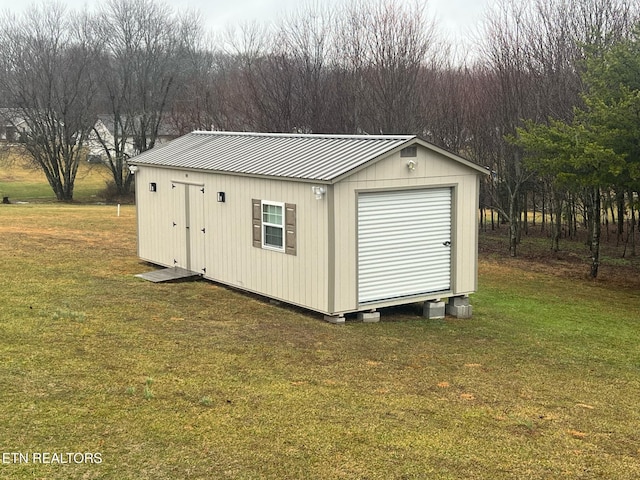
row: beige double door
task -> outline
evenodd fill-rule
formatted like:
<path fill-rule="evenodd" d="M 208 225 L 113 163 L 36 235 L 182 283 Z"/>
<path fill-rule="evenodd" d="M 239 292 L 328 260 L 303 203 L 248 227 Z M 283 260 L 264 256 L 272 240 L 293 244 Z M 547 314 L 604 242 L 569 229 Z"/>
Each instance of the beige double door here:
<path fill-rule="evenodd" d="M 203 275 L 207 273 L 206 256 L 206 246 L 207 230 L 205 224 L 205 185 L 182 183 L 173 181 L 171 185 L 172 206 L 171 219 L 171 241 L 174 266 L 186 269 Z"/>

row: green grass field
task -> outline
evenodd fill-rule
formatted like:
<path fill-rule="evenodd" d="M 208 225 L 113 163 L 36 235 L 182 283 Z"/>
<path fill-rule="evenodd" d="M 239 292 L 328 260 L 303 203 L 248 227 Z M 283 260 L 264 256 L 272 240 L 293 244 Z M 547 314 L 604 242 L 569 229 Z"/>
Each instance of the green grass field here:
<path fill-rule="evenodd" d="M 379 324 L 363 324 L 349 318 L 344 327 L 324 323 L 317 314 L 282 306 L 208 282 L 151 284 L 133 276 L 150 268 L 136 258 L 135 207 L 124 206 L 118 218 L 115 206 L 48 204 L 0 205 L 0 478 L 15 479 L 519 479 L 640 479 L 640 355 L 640 293 L 635 284 L 551 273 L 529 261 L 491 255 L 481 257 L 479 292 L 472 297 L 474 316 L 469 320 L 423 320 L 418 305 L 385 310 Z"/>
<path fill-rule="evenodd" d="M 55 202 L 56 198 L 44 175 L 41 171 L 29 166 L 28 160 L 5 148 L 4 150 L 0 149 L 0 197 L 8 197 L 13 202 Z M 82 162 L 79 167 L 74 189 L 74 200 L 82 203 L 101 201 L 100 192 L 105 189 L 107 181 L 111 178 L 109 170 L 106 166 Z"/>

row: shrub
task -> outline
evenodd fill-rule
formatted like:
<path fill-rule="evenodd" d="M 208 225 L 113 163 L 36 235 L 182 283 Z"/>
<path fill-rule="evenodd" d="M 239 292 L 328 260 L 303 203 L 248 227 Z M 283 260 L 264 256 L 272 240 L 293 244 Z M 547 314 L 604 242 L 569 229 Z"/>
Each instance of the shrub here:
<path fill-rule="evenodd" d="M 119 194 L 115 182 L 112 180 L 108 180 L 104 189 L 98 193 L 99 197 L 103 198 L 106 202 L 110 203 L 133 204 L 135 203 L 135 185 L 136 184 L 132 183 L 130 193 L 123 195 Z"/>

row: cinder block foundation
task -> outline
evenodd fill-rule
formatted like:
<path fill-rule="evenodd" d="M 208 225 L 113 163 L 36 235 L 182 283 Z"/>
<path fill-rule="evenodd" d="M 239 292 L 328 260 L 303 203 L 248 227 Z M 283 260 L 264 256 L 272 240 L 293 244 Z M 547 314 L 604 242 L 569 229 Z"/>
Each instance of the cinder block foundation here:
<path fill-rule="evenodd" d="M 372 312 L 359 312 L 358 315 L 358 320 L 362 321 L 366 323 L 375 323 L 380 321 L 380 312 L 374 311 Z"/>
<path fill-rule="evenodd" d="M 452 316 L 459 318 L 471 318 L 472 314 L 472 307 L 469 303 L 469 296 L 457 296 L 455 297 L 450 297 L 446 306 L 446 313 Z"/>
<path fill-rule="evenodd" d="M 345 319 L 344 315 L 334 315 L 336 316 L 328 315 L 324 315 L 324 320 L 327 322 L 335 324 L 343 324 L 345 323 Z"/>
<path fill-rule="evenodd" d="M 443 319 L 445 316 L 445 301 L 428 301 L 424 303 L 423 310 L 423 317 L 429 319 Z"/>

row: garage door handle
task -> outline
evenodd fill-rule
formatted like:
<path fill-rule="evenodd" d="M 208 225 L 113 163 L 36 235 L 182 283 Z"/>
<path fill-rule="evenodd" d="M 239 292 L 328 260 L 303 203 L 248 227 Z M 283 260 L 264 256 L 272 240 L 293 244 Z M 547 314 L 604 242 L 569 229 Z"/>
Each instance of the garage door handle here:
<path fill-rule="evenodd" d="M 443 242 L 443 245 L 447 247 L 448 247 L 452 244 L 451 243 L 450 241 L 447 241 Z"/>

